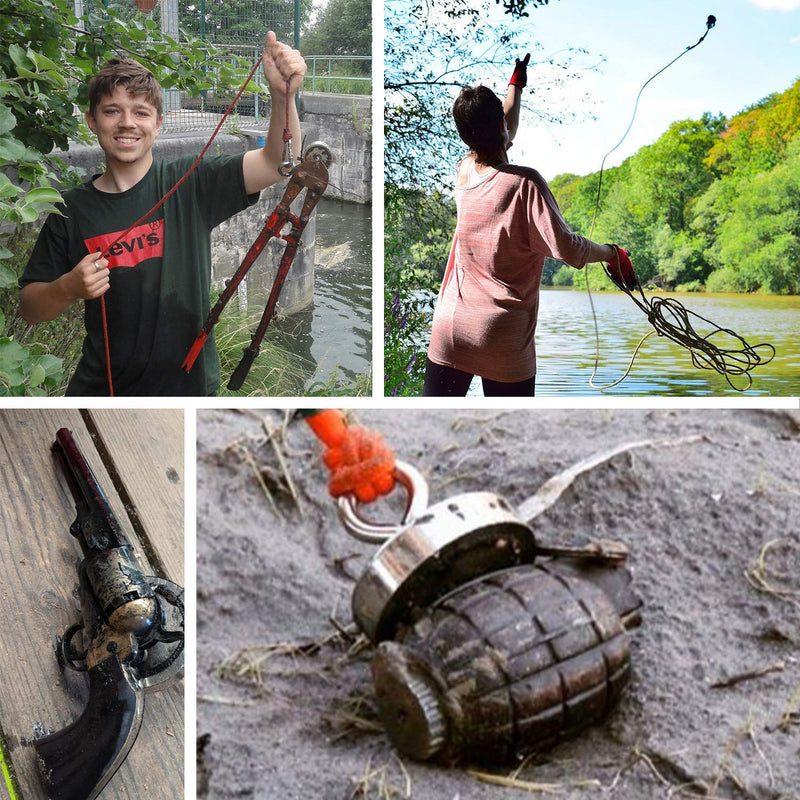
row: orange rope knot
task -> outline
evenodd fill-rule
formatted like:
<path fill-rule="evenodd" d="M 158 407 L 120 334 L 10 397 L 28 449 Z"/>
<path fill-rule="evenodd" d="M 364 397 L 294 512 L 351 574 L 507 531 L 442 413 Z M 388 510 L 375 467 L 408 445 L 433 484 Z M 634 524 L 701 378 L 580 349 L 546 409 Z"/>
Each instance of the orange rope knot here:
<path fill-rule="evenodd" d="M 341 412 L 334 410 L 326 410 L 307 418 L 308 425 L 328 448 L 323 455 L 323 460 L 331 472 L 328 491 L 334 497 L 352 494 L 362 503 L 373 502 L 378 496 L 390 493 L 396 484 L 394 454 L 379 433 L 360 426 L 348 426 Z"/>

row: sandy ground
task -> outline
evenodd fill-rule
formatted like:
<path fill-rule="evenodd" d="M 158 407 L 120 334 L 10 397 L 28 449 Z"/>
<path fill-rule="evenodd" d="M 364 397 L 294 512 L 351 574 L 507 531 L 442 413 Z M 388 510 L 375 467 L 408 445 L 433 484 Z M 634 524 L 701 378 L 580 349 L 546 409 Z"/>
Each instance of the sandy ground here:
<path fill-rule="evenodd" d="M 615 457 L 580 476 L 533 525 L 541 542 L 571 543 L 597 537 L 618 539 L 630 546 L 635 585 L 644 602 L 642 626 L 632 635 L 633 682 L 608 721 L 526 764 L 515 780 L 552 784 L 550 795 L 568 798 L 800 798 L 800 412 L 715 410 L 437 411 L 357 411 L 357 422 L 381 431 L 400 457 L 418 467 L 429 481 L 432 503 L 462 491 L 494 490 L 519 506 L 553 475 L 596 452 L 641 439 L 697 438 L 682 444 L 641 448 Z M 469 772 L 398 760 L 383 732 L 375 731 L 368 649 L 359 651 L 332 623 L 350 624 L 350 593 L 372 547 L 352 539 L 341 526 L 326 491 L 327 472 L 319 460 L 320 448 L 303 421 L 290 422 L 278 438 L 286 469 L 261 424 L 282 428 L 285 412 L 198 411 L 198 738 L 198 797 L 285 800 L 412 797 L 418 800 L 501 800 L 529 796 L 523 788 L 489 784 Z M 270 506 L 258 476 L 275 495 L 277 511 Z M 296 487 L 297 502 L 285 486 L 287 470 Z"/>

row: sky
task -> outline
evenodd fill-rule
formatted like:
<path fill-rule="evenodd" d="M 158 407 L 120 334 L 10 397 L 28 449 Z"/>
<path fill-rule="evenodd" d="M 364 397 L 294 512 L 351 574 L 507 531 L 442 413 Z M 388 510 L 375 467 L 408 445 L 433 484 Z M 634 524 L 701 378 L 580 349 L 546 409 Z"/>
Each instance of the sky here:
<path fill-rule="evenodd" d="M 643 146 L 656 140 L 675 120 L 700 117 L 705 111 L 731 116 L 768 95 L 788 88 L 800 75 L 800 0 L 662 0 L 656 3 L 639 0 L 550 0 L 549 5 L 532 9 L 527 19 L 512 23 L 530 32 L 530 39 L 544 44 L 543 56 L 571 46 L 588 50 L 575 63 L 589 65 L 605 59 L 596 71 L 589 71 L 579 80 L 562 91 L 560 101 L 566 109 L 577 110 L 580 122 L 555 125 L 524 118 L 510 154 L 511 161 L 536 167 L 548 180 L 561 173 L 570 172 L 581 175 L 599 170 L 604 155 L 620 141 L 633 113 L 635 98 L 643 82 L 703 35 L 709 13 L 718 19 L 705 41 L 660 75 L 644 90 L 632 130 L 621 147 L 606 159 L 606 167 L 616 165 Z M 526 92 L 536 87 L 533 75 Z M 503 95 L 506 86 L 491 87 Z"/>

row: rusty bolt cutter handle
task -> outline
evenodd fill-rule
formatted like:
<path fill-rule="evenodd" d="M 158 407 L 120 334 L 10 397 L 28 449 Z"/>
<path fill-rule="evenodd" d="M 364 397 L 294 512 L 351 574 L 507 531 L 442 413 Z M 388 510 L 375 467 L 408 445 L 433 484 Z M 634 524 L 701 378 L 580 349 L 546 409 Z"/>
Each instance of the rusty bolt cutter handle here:
<path fill-rule="evenodd" d="M 259 350 L 261 341 L 271 318 L 286 276 L 296 253 L 301 235 L 312 212 L 328 185 L 328 170 L 323 160 L 317 157 L 304 159 L 292 172 L 287 186 L 279 203 L 267 219 L 264 226 L 210 313 L 181 366 L 186 372 L 190 371 L 211 331 L 218 321 L 225 306 L 269 240 L 275 237 L 284 238 L 287 243 L 262 320 L 228 386 L 232 389 L 240 388 Z M 300 217 L 291 213 L 290 206 L 303 189 L 307 190 Z M 288 224 L 292 226 L 289 233 L 281 237 L 281 232 Z"/>

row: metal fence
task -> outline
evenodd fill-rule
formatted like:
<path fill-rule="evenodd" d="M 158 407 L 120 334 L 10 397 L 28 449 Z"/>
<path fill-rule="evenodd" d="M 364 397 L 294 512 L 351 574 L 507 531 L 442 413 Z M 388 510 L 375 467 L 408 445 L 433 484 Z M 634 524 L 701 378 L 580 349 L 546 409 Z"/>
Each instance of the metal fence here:
<path fill-rule="evenodd" d="M 332 92 L 348 94 L 371 94 L 371 56 L 319 56 L 311 55 L 305 57 L 308 70 L 304 83 L 304 90 L 314 92 Z"/>
<path fill-rule="evenodd" d="M 356 57 L 308 56 L 306 60 L 308 71 L 304 81 L 303 92 L 363 95 L 371 93 L 371 57 Z M 176 133 L 204 130 L 215 127 L 234 98 L 235 92 L 227 94 L 210 90 L 197 97 L 191 97 L 184 92 L 179 93 L 178 102 L 170 109 L 165 102 L 164 132 Z M 240 128 L 267 128 L 270 111 L 269 93 L 260 91 L 244 91 L 222 129 L 230 131 Z M 253 65 L 261 54 L 261 48 L 249 48 L 250 52 L 245 52 L 245 47 L 230 48 L 231 53 L 247 59 L 247 63 Z M 366 68 L 368 75 L 346 75 L 350 62 L 358 63 L 360 70 Z"/>
<path fill-rule="evenodd" d="M 266 31 L 273 30 L 280 40 L 296 45 L 299 27 L 299 7 L 295 0 L 157 0 L 75 0 L 76 15 L 112 8 L 124 18 L 149 17 L 158 22 L 163 31 L 178 39 L 182 31 L 212 44 L 225 55 L 218 59 L 253 65 L 262 53 Z M 371 94 L 371 57 L 309 56 L 306 60 L 308 71 L 303 87 L 303 92 L 329 92 L 347 94 Z M 211 88 L 195 98 L 176 90 L 167 90 L 164 100 L 164 132 L 175 133 L 205 130 L 215 127 L 224 111 L 229 107 L 235 93 L 222 93 Z M 226 129 L 266 127 L 270 108 L 268 93 L 260 90 L 252 83 L 253 91 L 244 91 L 226 124 Z"/>

